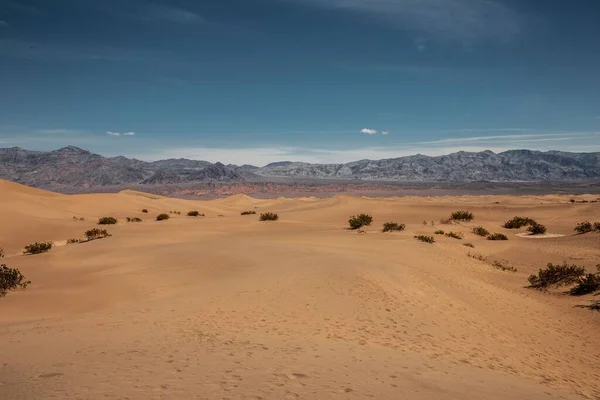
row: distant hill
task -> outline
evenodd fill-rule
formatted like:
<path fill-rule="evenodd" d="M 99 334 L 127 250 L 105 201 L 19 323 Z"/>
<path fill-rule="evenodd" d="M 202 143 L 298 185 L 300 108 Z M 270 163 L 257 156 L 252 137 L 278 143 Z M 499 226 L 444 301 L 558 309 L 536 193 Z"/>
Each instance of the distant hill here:
<path fill-rule="evenodd" d="M 512 150 L 497 154 L 490 151 L 472 153 L 461 152 L 435 157 L 419 155 L 380 160 L 364 160 L 341 164 L 312 164 L 286 161 L 273 163 L 261 168 L 248 165 L 240 166 L 184 159 L 172 159 L 150 162 L 122 157 L 104 157 L 76 147 L 69 146 L 57 150 L 46 152 L 25 150 L 18 147 L 0 149 L 0 178 L 40 188 L 89 188 L 105 186 L 124 186 L 136 184 L 156 185 L 177 184 L 193 182 L 228 182 L 261 181 L 272 179 L 321 179 L 410 182 L 458 182 L 491 181 L 497 182 L 594 180 L 600 178 L 600 153 L 574 153 L 555 151 L 544 152 L 525 150 Z"/>

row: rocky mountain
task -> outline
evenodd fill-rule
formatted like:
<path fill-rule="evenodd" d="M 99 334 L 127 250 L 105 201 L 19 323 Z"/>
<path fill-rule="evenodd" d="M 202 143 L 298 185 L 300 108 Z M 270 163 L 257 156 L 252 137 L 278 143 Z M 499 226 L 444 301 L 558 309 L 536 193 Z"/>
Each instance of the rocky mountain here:
<path fill-rule="evenodd" d="M 513 150 L 496 154 L 490 151 L 473 153 L 461 152 L 435 157 L 420 155 L 380 160 L 364 160 L 341 164 L 311 164 L 286 161 L 269 164 L 261 168 L 248 165 L 239 166 L 184 159 L 175 159 L 147 162 L 121 156 L 107 158 L 73 146 L 69 146 L 58 150 L 46 152 L 24 150 L 17 147 L 0 149 L 0 178 L 42 188 L 55 189 L 65 188 L 82 189 L 106 186 L 124 186 L 137 184 L 154 185 L 182 184 L 193 182 L 222 182 L 267 181 L 271 179 L 320 179 L 413 182 L 458 182 L 491 181 L 499 182 L 591 180 L 600 179 L 600 153 L 572 153 L 556 151 L 543 152 L 526 150 Z"/>

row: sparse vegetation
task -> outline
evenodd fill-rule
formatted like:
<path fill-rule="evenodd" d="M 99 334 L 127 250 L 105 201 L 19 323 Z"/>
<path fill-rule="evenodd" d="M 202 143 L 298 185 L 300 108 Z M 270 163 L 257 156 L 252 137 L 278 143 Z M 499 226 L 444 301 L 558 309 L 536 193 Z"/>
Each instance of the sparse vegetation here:
<path fill-rule="evenodd" d="M 446 225 L 453 224 L 454 221 L 453 220 L 450 216 L 449 218 L 442 219 L 440 220 L 440 224 Z"/>
<path fill-rule="evenodd" d="M 265 212 L 267 213 L 262 213 L 260 216 L 260 221 L 277 221 L 279 217 L 278 218 L 278 214 L 270 212 Z"/>
<path fill-rule="evenodd" d="M 494 233 L 487 236 L 487 240 L 497 241 L 508 240 L 508 238 L 505 234 L 499 233 Z"/>
<path fill-rule="evenodd" d="M 47 252 L 51 249 L 53 245 L 52 242 L 35 242 L 35 243 L 25 246 L 23 253 L 26 254 L 32 255 Z"/>
<path fill-rule="evenodd" d="M 85 234 L 87 241 L 91 241 L 93 240 L 105 238 L 111 236 L 107 231 L 108 230 L 103 230 L 96 228 L 95 228 L 85 232 Z"/>
<path fill-rule="evenodd" d="M 503 271 L 517 272 L 517 269 L 509 265 L 508 266 L 508 261 L 504 260 L 493 260 L 490 265 L 494 268 L 499 269 Z"/>
<path fill-rule="evenodd" d="M 100 217 L 98 223 L 100 225 L 104 225 L 117 224 L 117 219 L 113 217 Z"/>
<path fill-rule="evenodd" d="M 584 222 L 582 222 L 578 223 L 574 229 L 574 231 L 580 234 L 582 234 L 590 232 L 595 229 L 594 228 L 594 227 L 590 222 L 586 221 Z"/>
<path fill-rule="evenodd" d="M 594 231 L 599 232 L 600 232 L 600 222 L 595 222 L 593 226 L 594 227 Z"/>
<path fill-rule="evenodd" d="M 82 217 L 73 216 L 73 220 L 76 221 L 84 221 L 85 219 L 86 218 Z"/>
<path fill-rule="evenodd" d="M 574 264 L 570 265 L 565 262 L 562 265 L 549 263 L 546 269 L 540 269 L 538 275 L 531 275 L 528 279 L 530 287 L 538 289 L 546 289 L 552 286 L 563 286 L 578 283 L 585 274 L 585 268 Z"/>
<path fill-rule="evenodd" d="M 0 267 L 0 297 L 4 297 L 8 291 L 19 289 L 25 289 L 32 282 L 27 280 L 26 280 L 25 276 L 17 269 L 10 268 L 3 264 Z"/>
<path fill-rule="evenodd" d="M 444 235 L 445 233 L 445 231 L 443 230 L 436 230 L 434 233 L 434 234 L 439 235 Z"/>
<path fill-rule="evenodd" d="M 529 231 L 531 235 L 538 235 L 545 234 L 546 232 L 546 227 L 543 225 L 536 222 L 528 226 L 528 233 Z"/>
<path fill-rule="evenodd" d="M 452 232 L 446 232 L 445 236 L 448 237 L 461 240 L 463 239 L 463 237 L 462 233 L 458 233 L 450 231 Z"/>
<path fill-rule="evenodd" d="M 383 224 L 383 227 L 382 232 L 401 231 L 405 230 L 405 224 L 401 224 L 394 222 L 387 222 Z"/>
<path fill-rule="evenodd" d="M 84 241 L 81 239 L 75 238 L 71 238 L 67 240 L 67 245 L 72 244 L 81 243 Z"/>
<path fill-rule="evenodd" d="M 536 221 L 530 218 L 515 216 L 514 218 L 506 222 L 503 226 L 504 228 L 509 229 L 519 229 L 525 226 L 527 226 L 538 223 Z"/>
<path fill-rule="evenodd" d="M 364 226 L 370 226 L 373 220 L 372 216 L 367 214 L 362 213 L 362 214 L 351 216 L 349 220 L 350 229 L 354 230 L 360 228 Z"/>
<path fill-rule="evenodd" d="M 174 214 L 179 215 L 182 213 L 179 211 L 169 211 L 170 214 Z"/>
<path fill-rule="evenodd" d="M 137 217 L 127 217 L 127 221 L 130 222 L 142 222 L 142 219 L 141 219 Z"/>
<path fill-rule="evenodd" d="M 420 241 L 423 242 L 432 244 L 435 243 L 435 240 L 433 236 L 417 235 L 413 237 L 415 238 L 415 239 Z"/>
<path fill-rule="evenodd" d="M 241 215 L 254 215 L 257 213 L 254 211 L 245 211 L 241 212 Z"/>
<path fill-rule="evenodd" d="M 451 214 L 451 219 L 455 221 L 470 221 L 474 219 L 474 215 L 471 212 L 467 211 L 456 211 Z"/>
<path fill-rule="evenodd" d="M 480 261 L 486 261 L 486 257 L 481 254 L 477 253 L 473 253 L 469 252 L 467 255 L 472 258 L 476 259 Z"/>
<path fill-rule="evenodd" d="M 198 217 L 200 215 L 199 211 L 193 210 L 194 211 L 190 211 L 186 214 L 189 216 L 194 217 Z"/>
<path fill-rule="evenodd" d="M 429 223 L 425 220 L 421 223 L 425 226 L 429 225 L 427 224 Z"/>
<path fill-rule="evenodd" d="M 490 234 L 488 230 L 481 226 L 476 226 L 478 227 L 474 227 L 472 231 L 473 233 L 479 236 L 486 237 Z"/>
<path fill-rule="evenodd" d="M 143 214 L 144 213 L 148 213 L 148 209 L 142 209 Z"/>
<path fill-rule="evenodd" d="M 596 292 L 600 290 L 600 266 L 599 268 L 599 272 L 594 274 L 587 274 L 581 278 L 577 285 L 570 292 L 571 295 L 578 296 L 589 294 Z"/>
<path fill-rule="evenodd" d="M 0 248 L 0 258 L 3 258 L 4 256 L 4 252 L 3 248 Z"/>
<path fill-rule="evenodd" d="M 469 243 L 464 243 L 463 245 L 467 247 L 474 248 L 475 246 L 473 244 Z"/>
<path fill-rule="evenodd" d="M 167 220 L 171 217 L 167 214 L 164 213 L 160 214 L 156 217 L 156 221 L 160 221 Z"/>

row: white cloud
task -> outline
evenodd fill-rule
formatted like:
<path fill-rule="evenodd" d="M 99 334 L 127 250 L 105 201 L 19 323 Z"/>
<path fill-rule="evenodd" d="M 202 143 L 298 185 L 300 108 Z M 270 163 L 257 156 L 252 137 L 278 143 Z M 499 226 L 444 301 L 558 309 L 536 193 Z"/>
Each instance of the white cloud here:
<path fill-rule="evenodd" d="M 123 136 L 134 136 L 137 134 L 134 132 L 127 132 L 123 133 Z"/>
<path fill-rule="evenodd" d="M 375 135 L 377 134 L 377 130 L 366 128 L 365 128 L 360 131 L 360 132 L 364 134 L 371 135 Z"/>
<path fill-rule="evenodd" d="M 380 133 L 383 135 L 388 135 L 389 133 L 389 131 L 385 130 Z"/>
<path fill-rule="evenodd" d="M 134 136 L 137 134 L 134 132 L 125 132 L 121 133 L 119 132 L 107 131 L 106 134 L 112 136 L 116 137 L 123 136 Z"/>
<path fill-rule="evenodd" d="M 116 137 L 122 135 L 118 132 L 107 131 L 106 134 L 111 136 L 115 136 Z"/>

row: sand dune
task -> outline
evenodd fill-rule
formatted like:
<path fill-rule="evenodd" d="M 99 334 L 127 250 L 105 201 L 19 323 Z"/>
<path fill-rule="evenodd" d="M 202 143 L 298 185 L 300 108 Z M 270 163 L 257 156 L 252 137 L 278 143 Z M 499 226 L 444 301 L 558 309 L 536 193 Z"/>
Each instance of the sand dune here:
<path fill-rule="evenodd" d="M 12 292 L 0 300 L 0 399 L 385 399 L 600 399 L 600 314 L 575 306 L 589 303 L 594 297 L 569 297 L 526 290 L 527 276 L 547 263 L 567 261 L 591 268 L 600 262 L 600 234 L 572 235 L 573 225 L 584 220 L 600 220 L 600 203 L 570 204 L 568 196 L 487 196 L 401 197 L 384 199 L 344 196 L 321 199 L 256 199 L 243 195 L 208 201 L 181 200 L 128 191 L 116 194 L 60 195 L 0 181 L 0 245 L 8 255 L 2 262 L 19 269 L 34 283 L 25 291 Z M 34 241 L 53 240 L 59 245 L 93 227 L 100 216 L 115 216 L 120 224 L 106 227 L 114 236 L 88 243 L 57 246 L 46 254 L 21 256 L 22 247 Z M 532 240 L 500 227 L 502 222 L 516 215 L 532 217 L 547 226 L 549 234 L 565 235 Z M 346 230 L 348 216 L 363 212 L 374 215 L 374 224 L 362 235 Z M 414 241 L 413 234 L 432 235 L 439 228 L 464 233 L 464 241 L 439 236 L 435 245 Z M 458 209 L 470 209 L 476 217 L 474 222 L 441 226 L 438 221 Z M 495 260 L 507 260 L 518 272 L 503 272 L 466 255 L 471 250 Z M 476 224 L 509 235 L 508 242 L 487 241 L 469 232 Z M 259 222 L 256 215 L 240 216 L 246 210 L 279 212 L 278 222 Z M 389 220 L 407 224 L 405 232 L 381 234 L 380 225 Z M 153 221 L 158 212 L 181 211 L 166 222 Z M 189 210 L 199 210 L 206 217 L 186 217 Z M 126 223 L 125 217 L 142 217 L 143 223 Z M 461 245 L 472 242 L 474 250 Z"/>

